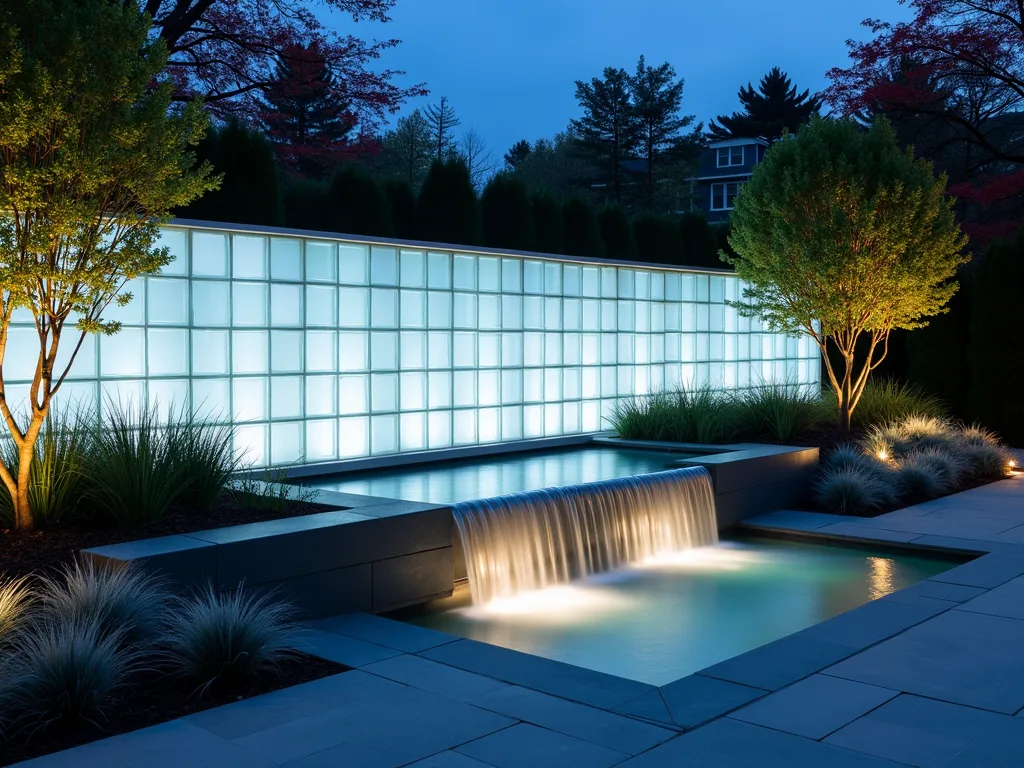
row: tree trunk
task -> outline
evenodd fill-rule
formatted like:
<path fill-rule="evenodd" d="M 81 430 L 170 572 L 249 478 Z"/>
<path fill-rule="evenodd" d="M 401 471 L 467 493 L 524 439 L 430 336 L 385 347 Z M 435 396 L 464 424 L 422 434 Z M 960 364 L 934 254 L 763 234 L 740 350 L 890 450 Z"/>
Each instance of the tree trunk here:
<path fill-rule="evenodd" d="M 34 441 L 26 440 L 19 450 L 19 458 L 16 493 L 13 498 L 15 518 L 15 529 L 22 531 L 31 530 L 34 526 L 34 520 L 29 500 L 30 471 L 34 450 Z"/>

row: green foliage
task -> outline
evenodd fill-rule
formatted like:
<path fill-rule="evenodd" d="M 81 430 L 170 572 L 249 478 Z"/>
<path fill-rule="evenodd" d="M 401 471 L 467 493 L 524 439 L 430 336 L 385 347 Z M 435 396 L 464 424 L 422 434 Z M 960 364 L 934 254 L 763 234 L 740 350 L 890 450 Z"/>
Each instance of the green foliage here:
<path fill-rule="evenodd" d="M 327 220 L 330 230 L 338 233 L 389 237 L 394 234 L 389 201 L 381 188 L 365 169 L 352 164 L 345 164 L 333 177 L 328 188 Z"/>
<path fill-rule="evenodd" d="M 543 193 L 531 196 L 536 249 L 540 253 L 559 254 L 563 252 L 564 242 L 564 230 L 561 205 L 550 193 Z"/>
<path fill-rule="evenodd" d="M 384 135 L 381 144 L 381 154 L 371 162 L 377 176 L 384 178 L 394 177 L 403 179 L 409 183 L 415 192 L 420 189 L 427 175 L 436 151 L 431 128 L 421 111 L 417 108 L 409 115 L 399 119 L 395 128 Z"/>
<path fill-rule="evenodd" d="M 0 579 L 0 650 L 12 639 L 14 632 L 20 628 L 34 600 L 34 595 L 26 578 Z"/>
<path fill-rule="evenodd" d="M 237 504 L 243 508 L 265 513 L 278 514 L 284 512 L 290 503 L 296 502 L 305 503 L 315 503 L 320 494 L 316 489 L 288 484 L 287 471 L 282 469 L 261 471 L 251 468 L 239 476 L 231 485 L 232 494 Z"/>
<path fill-rule="evenodd" d="M 480 245 L 483 241 L 483 230 L 477 197 L 466 165 L 458 159 L 445 162 L 434 162 L 423 184 L 417 203 L 417 228 L 418 238 L 429 242 L 452 243 L 466 245 Z"/>
<path fill-rule="evenodd" d="M 689 388 L 681 387 L 673 391 L 659 392 L 618 402 L 610 419 L 612 428 L 624 439 L 676 442 L 722 443 L 734 437 L 742 422 L 743 407 L 728 393 L 705 386 Z"/>
<path fill-rule="evenodd" d="M 842 468 L 825 470 L 815 487 L 815 498 L 822 509 L 834 514 L 855 515 L 859 516 L 868 515 L 881 510 L 892 501 L 891 487 L 884 478 L 873 472 L 854 466 L 847 466 Z"/>
<path fill-rule="evenodd" d="M 601 78 L 593 78 L 588 82 L 577 79 L 575 95 L 583 112 L 582 117 L 571 122 L 571 134 L 580 154 L 599 168 L 603 178 L 611 179 L 613 200 L 621 204 L 624 173 L 621 163 L 634 155 L 639 145 L 641 126 L 632 99 L 631 76 L 622 68 L 605 67 Z"/>
<path fill-rule="evenodd" d="M 683 251 L 684 263 L 691 266 L 715 268 L 721 268 L 725 266 L 719 256 L 720 246 L 714 229 L 709 225 L 705 216 L 698 212 L 686 212 L 679 218 L 679 227 L 684 246 Z"/>
<path fill-rule="evenodd" d="M 827 416 L 824 412 L 819 394 L 794 383 L 767 383 L 752 388 L 741 396 L 740 400 L 746 409 L 745 428 L 751 431 L 771 434 L 776 440 L 787 441 L 800 433 L 824 421 Z"/>
<path fill-rule="evenodd" d="M 222 177 L 219 189 L 206 195 L 179 211 L 179 216 L 209 221 L 277 226 L 284 223 L 285 217 L 281 185 L 277 165 L 277 157 L 271 142 L 261 133 L 232 118 L 222 127 L 211 130 L 197 148 L 197 154 L 200 160 L 208 162 Z"/>
<path fill-rule="evenodd" d="M 971 317 L 975 287 L 973 279 L 962 279 L 970 273 L 964 272 L 961 278 L 961 287 L 948 304 L 949 312 L 933 318 L 926 327 L 907 333 L 905 343 L 907 359 L 906 379 L 915 386 L 934 394 L 948 404 L 951 411 L 961 416 L 969 415 L 968 397 L 974 366 L 970 353 L 976 347 L 971 344 Z M 999 303 L 999 295 L 985 296 L 982 301 Z M 951 354 L 951 350 L 967 350 L 966 354 Z"/>
<path fill-rule="evenodd" d="M 183 407 L 172 417 L 166 430 L 167 458 L 172 470 L 183 480 L 174 500 L 197 512 L 203 512 L 209 509 L 224 490 L 240 463 L 235 453 L 233 427 L 195 416 L 189 408 Z"/>
<path fill-rule="evenodd" d="M 736 200 L 730 242 L 738 255 L 728 260 L 748 286 L 738 306 L 743 314 L 760 317 L 772 331 L 811 335 L 821 348 L 834 345 L 845 361 L 845 368 L 837 371 L 825 357 L 829 381 L 837 393 L 842 428 L 849 428 L 850 418 L 870 373 L 884 358 L 888 336 L 893 329 L 912 329 L 925 326 L 928 317 L 942 312 L 957 288 L 954 275 L 967 258 L 962 253 L 965 242 L 953 215 L 952 201 L 945 196 L 945 177 L 936 178 L 930 164 L 898 149 L 891 126 L 881 120 L 865 131 L 852 121 L 815 118 L 794 137 L 785 138 L 770 149 Z M 871 340 L 865 360 L 854 359 L 861 337 Z"/>
<path fill-rule="evenodd" d="M 970 416 L 994 428 L 1013 444 L 1024 443 L 1024 410 L 1021 406 L 1018 393 L 1024 390 L 1024 359 L 1015 349 L 1009 334 L 1018 326 L 1021 307 L 1020 287 L 1024 285 L 1024 235 L 1014 242 L 1000 243 L 990 248 L 978 265 L 973 293 L 976 298 L 971 307 L 970 340 L 967 354 L 970 367 L 970 389 L 968 395 L 968 412 Z M 947 349 L 949 355 L 956 356 L 961 352 Z"/>
<path fill-rule="evenodd" d="M 395 236 L 402 239 L 414 239 L 416 234 L 416 198 L 415 193 L 410 183 L 403 179 L 392 178 L 385 181 L 383 185 L 383 190 L 389 204 L 391 217 Z"/>
<path fill-rule="evenodd" d="M 630 220 L 622 208 L 615 206 L 606 206 L 598 213 L 598 220 L 601 237 L 605 245 L 606 254 L 607 258 L 629 261 L 637 261 L 637 249 Z"/>
<path fill-rule="evenodd" d="M 910 416 L 920 416 L 940 418 L 948 416 L 948 408 L 943 401 L 928 394 L 919 387 L 890 379 L 883 379 L 876 381 L 869 381 L 864 389 L 856 410 L 853 415 L 853 426 L 858 427 L 867 427 L 895 422 Z M 831 401 L 835 405 L 834 394 Z"/>
<path fill-rule="evenodd" d="M 533 211 L 529 196 L 523 182 L 513 175 L 506 173 L 498 173 L 490 179 L 481 196 L 481 207 L 486 244 L 491 247 L 518 250 L 533 250 L 535 246 Z"/>
<path fill-rule="evenodd" d="M 574 197 L 565 202 L 562 208 L 563 234 L 563 243 L 562 252 L 568 255 L 598 257 L 604 256 L 604 244 L 601 237 L 596 215 L 592 206 L 581 198 Z"/>
<path fill-rule="evenodd" d="M 682 234 L 672 217 L 653 214 L 640 214 L 633 219 L 633 229 L 639 261 L 667 264 L 680 264 L 684 263 Z"/>
<path fill-rule="evenodd" d="M 285 224 L 289 228 L 325 231 L 329 230 L 328 219 L 328 187 L 326 183 L 319 181 L 297 177 L 290 177 L 285 180 L 283 187 L 283 204 Z"/>
<path fill-rule="evenodd" d="M 750 83 L 740 89 L 738 96 L 744 109 L 742 113 L 735 112 L 730 116 L 720 116 L 711 123 L 709 133 L 712 139 L 719 140 L 737 137 L 742 138 L 763 137 L 773 142 L 783 136 L 784 131 L 795 132 L 811 118 L 812 114 L 817 114 L 821 101 L 807 90 L 799 94 L 787 74 L 778 67 L 774 67 L 762 78 L 756 91 Z"/>
<path fill-rule="evenodd" d="M 948 492 L 948 485 L 942 475 L 933 462 L 929 461 L 920 454 L 913 454 L 903 461 L 895 471 L 895 482 L 898 494 L 903 499 L 917 502 L 935 498 Z"/>
<path fill-rule="evenodd" d="M 166 640 L 168 659 L 173 670 L 186 677 L 197 680 L 207 686 L 219 682 L 229 683 L 243 681 L 283 660 L 295 645 L 297 628 L 292 621 L 292 611 L 286 604 L 272 601 L 267 595 L 259 596 L 241 589 L 219 594 L 208 587 L 197 594 L 177 601 Z"/>

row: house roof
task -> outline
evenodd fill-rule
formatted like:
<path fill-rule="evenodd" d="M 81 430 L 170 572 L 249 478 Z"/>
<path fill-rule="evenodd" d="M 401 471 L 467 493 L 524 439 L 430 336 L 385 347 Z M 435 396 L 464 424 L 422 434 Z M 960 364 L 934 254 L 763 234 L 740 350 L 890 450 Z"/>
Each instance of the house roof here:
<path fill-rule="evenodd" d="M 769 142 L 763 137 L 740 137 L 711 142 L 708 144 L 708 148 L 720 148 L 736 146 L 743 146 L 753 144 L 758 144 L 765 147 L 769 147 Z"/>

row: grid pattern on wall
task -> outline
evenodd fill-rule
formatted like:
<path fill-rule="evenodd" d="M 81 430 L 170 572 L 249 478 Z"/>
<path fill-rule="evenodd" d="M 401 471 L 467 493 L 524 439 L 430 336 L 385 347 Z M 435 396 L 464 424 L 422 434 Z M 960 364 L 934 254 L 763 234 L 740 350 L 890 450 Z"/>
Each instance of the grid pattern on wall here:
<path fill-rule="evenodd" d="M 158 275 L 134 281 L 132 303 L 108 310 L 104 318 L 122 321 L 120 334 L 86 339 L 60 397 L 64 400 L 150 403 L 165 410 L 185 406 L 202 415 L 231 415 L 238 428 L 239 450 L 259 466 L 322 461 L 599 431 L 619 399 L 684 384 L 744 389 L 768 381 L 798 382 L 809 387 L 819 385 L 818 352 L 811 341 L 763 332 L 757 320 L 743 318 L 724 302 L 740 297 L 740 280 L 730 275 L 464 252 L 167 226 L 162 240 L 176 259 Z M 11 330 L 5 372 L 11 399 L 26 394 L 37 342 L 30 317 L 21 312 Z"/>

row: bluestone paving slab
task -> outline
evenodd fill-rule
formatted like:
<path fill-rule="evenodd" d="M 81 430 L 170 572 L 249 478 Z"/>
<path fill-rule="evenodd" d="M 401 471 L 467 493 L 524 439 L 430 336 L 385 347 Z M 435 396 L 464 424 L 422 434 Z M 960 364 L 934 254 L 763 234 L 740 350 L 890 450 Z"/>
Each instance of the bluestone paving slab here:
<path fill-rule="evenodd" d="M 967 601 L 958 606 L 960 610 L 1018 619 L 1024 619 L 1024 576 L 1014 579 Z"/>
<path fill-rule="evenodd" d="M 233 743 L 280 764 L 299 767 L 344 765 L 348 768 L 390 768 L 416 761 L 508 726 L 515 722 L 502 716 L 412 688 L 404 688 L 391 694 L 348 704 L 236 739 Z"/>
<path fill-rule="evenodd" d="M 1002 553 L 1019 555 L 1024 551 L 1020 544 L 1001 542 L 994 539 L 978 538 L 959 538 L 947 536 L 931 535 L 923 535 L 912 541 L 913 546 L 940 549 L 973 554 Z"/>
<path fill-rule="evenodd" d="M 973 502 L 969 505 L 961 504 L 936 510 L 927 514 L 929 519 L 956 519 L 961 520 L 969 518 L 998 519 L 1024 523 L 1024 505 L 1020 502 L 1009 503 L 1001 500 Z"/>
<path fill-rule="evenodd" d="M 723 718 L 685 734 L 622 764 L 623 768 L 897 768 L 894 763 L 824 743 L 742 722 L 729 718 Z"/>
<path fill-rule="evenodd" d="M 813 533 L 822 534 L 872 541 L 881 541 L 906 543 L 920 537 L 919 533 L 872 528 L 868 528 L 845 521 L 818 528 Z"/>
<path fill-rule="evenodd" d="M 1024 645 L 1024 621 L 952 609 L 829 668 L 827 674 L 971 706 L 1012 714 L 1024 707 L 1024 655 L 1020 650 Z"/>
<path fill-rule="evenodd" d="M 671 683 L 661 688 L 660 693 L 675 723 L 683 728 L 691 728 L 733 710 L 766 694 L 767 690 L 761 689 L 717 679 L 698 674 L 694 674 Z"/>
<path fill-rule="evenodd" d="M 352 613 L 321 619 L 311 622 L 313 626 L 368 642 L 410 653 L 415 653 L 458 640 L 457 637 L 433 630 L 365 613 Z"/>
<path fill-rule="evenodd" d="M 471 704 L 529 723 L 631 755 L 638 754 L 676 735 L 675 731 L 661 728 L 606 711 L 517 686 L 509 686 L 475 700 Z"/>
<path fill-rule="evenodd" d="M 986 592 L 984 588 L 944 582 L 931 578 L 892 594 L 906 593 L 919 595 L 925 597 L 955 602 L 964 602 Z"/>
<path fill-rule="evenodd" d="M 495 768 L 605 768 L 621 763 L 628 756 L 601 746 L 525 723 L 519 724 L 458 747 L 458 752 L 478 759 Z"/>
<path fill-rule="evenodd" d="M 190 715 L 184 721 L 227 739 L 234 739 L 317 714 L 351 703 L 388 695 L 402 691 L 405 687 L 397 683 L 358 671 L 350 671 Z"/>
<path fill-rule="evenodd" d="M 864 648 L 901 632 L 950 608 L 948 603 L 936 601 L 932 604 L 908 604 L 875 600 L 808 628 L 790 637 L 794 642 L 799 638 L 820 640 L 860 648 Z"/>
<path fill-rule="evenodd" d="M 363 671 L 377 675 L 423 690 L 457 700 L 466 701 L 480 697 L 510 686 L 503 682 L 414 655 L 407 654 L 366 666 Z"/>
<path fill-rule="evenodd" d="M 780 510 L 745 519 L 743 525 L 753 527 L 799 530 L 805 531 L 816 530 L 834 523 L 839 523 L 850 519 L 846 516 L 822 513 L 791 510 Z"/>
<path fill-rule="evenodd" d="M 455 751 L 448 750 L 408 765 L 407 768 L 490 768 L 487 764 Z"/>
<path fill-rule="evenodd" d="M 948 609 L 955 607 L 960 604 L 958 602 L 923 596 L 917 594 L 912 592 L 905 592 L 905 590 L 901 590 L 879 599 L 880 601 L 894 603 L 900 603 L 918 606 L 929 607 L 933 607 L 940 605 Z"/>
<path fill-rule="evenodd" d="M 823 675 L 813 675 L 789 687 L 765 697 L 730 714 L 732 718 L 816 740 L 822 738 L 898 695 L 897 691 Z"/>
<path fill-rule="evenodd" d="M 636 718 L 639 718 L 672 727 L 676 725 L 660 692 L 655 691 L 613 708 L 616 712 Z"/>
<path fill-rule="evenodd" d="M 220 737 L 180 719 L 113 737 L 18 764 L 25 768 L 81 768 L 85 767 L 112 768 L 183 768 L 273 768 L 276 764 Z"/>
<path fill-rule="evenodd" d="M 461 640 L 421 652 L 424 657 L 469 671 L 600 708 L 609 709 L 655 690 L 655 686 L 471 640 Z"/>
<path fill-rule="evenodd" d="M 988 765 L 1024 765 L 1024 720 L 977 709 L 910 695 L 901 695 L 829 737 L 826 741 L 862 751 L 917 765 L 947 765 L 949 759 L 959 755 L 973 743 L 1015 758 L 1007 762 L 992 762 Z"/>
<path fill-rule="evenodd" d="M 999 553 L 991 553 L 931 577 L 932 581 L 990 589 L 1024 574 L 1024 554 L 1018 555 Z"/>
<path fill-rule="evenodd" d="M 356 668 L 403 654 L 399 650 L 370 643 L 343 635 L 312 627 L 306 627 L 299 636 L 296 645 L 298 650 L 351 667 Z"/>
<path fill-rule="evenodd" d="M 930 515 L 910 517 L 893 517 L 884 515 L 874 518 L 851 518 L 847 524 L 853 526 L 915 533 L 921 536 L 927 535 L 969 539 L 989 539 L 1018 526 L 1018 522 L 1005 520 L 973 518 L 955 519 L 938 519 Z"/>

